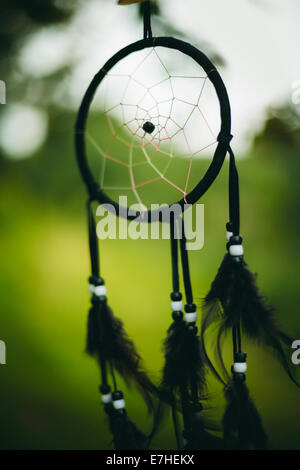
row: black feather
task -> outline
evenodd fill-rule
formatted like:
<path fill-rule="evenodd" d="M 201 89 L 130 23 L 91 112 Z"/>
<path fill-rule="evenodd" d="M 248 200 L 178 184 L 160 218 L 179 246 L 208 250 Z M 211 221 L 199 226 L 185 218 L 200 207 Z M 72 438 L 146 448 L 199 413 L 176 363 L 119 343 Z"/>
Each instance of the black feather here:
<path fill-rule="evenodd" d="M 189 328 L 184 320 L 176 320 L 171 325 L 168 331 L 163 347 L 165 355 L 165 362 L 163 370 L 162 379 L 159 389 L 160 395 L 163 400 L 167 401 L 170 405 L 174 405 L 174 399 L 177 399 L 182 387 L 188 387 L 191 383 L 191 379 L 198 388 L 202 392 L 206 389 L 205 370 L 200 344 L 198 336 L 189 330 Z"/>
<path fill-rule="evenodd" d="M 210 432 L 211 431 L 219 431 L 218 427 L 216 427 L 214 423 L 208 420 L 204 415 L 202 410 L 202 406 L 200 404 L 200 409 L 196 412 L 195 407 L 191 407 L 192 414 L 191 412 L 190 423 L 191 423 L 189 431 L 184 430 L 185 443 L 184 450 L 220 450 L 224 449 L 224 445 L 223 440 Z"/>
<path fill-rule="evenodd" d="M 192 428 L 190 437 L 186 441 L 186 445 L 184 446 L 184 450 L 223 450 L 224 446 L 223 439 L 220 438 L 210 433 L 199 423 L 197 423 Z"/>
<path fill-rule="evenodd" d="M 154 407 L 153 398 L 157 391 L 155 386 L 147 375 L 142 366 L 142 361 L 140 356 L 137 351 L 133 342 L 128 336 L 121 321 L 115 317 L 112 311 L 108 305 L 105 297 L 95 298 L 95 295 L 93 299 L 94 304 L 89 313 L 88 324 L 87 345 L 86 349 L 89 354 L 98 358 L 103 359 L 112 365 L 120 374 L 128 384 L 134 382 L 140 391 L 148 407 L 149 411 L 153 411 Z"/>
<path fill-rule="evenodd" d="M 190 431 L 190 411 L 192 404 L 201 396 L 203 400 L 206 391 L 205 368 L 197 330 L 195 326 L 191 327 L 181 318 L 175 320 L 168 329 L 167 336 L 163 344 L 163 348 L 165 356 L 165 362 L 163 370 L 161 383 L 159 389 L 159 395 L 162 401 L 169 404 L 172 409 L 172 414 L 177 444 L 178 448 L 182 448 L 177 415 L 178 411 L 182 411 L 184 422 L 184 427 Z"/>
<path fill-rule="evenodd" d="M 219 299 L 215 299 L 207 303 L 205 300 L 202 309 L 202 316 L 201 339 L 201 343 L 203 352 L 203 356 L 205 361 L 209 368 L 218 380 L 225 386 L 227 381 L 230 377 L 226 369 L 227 368 L 223 368 L 223 363 L 222 356 L 220 353 L 221 345 L 219 341 L 217 341 L 216 350 L 217 348 L 216 360 L 221 366 L 225 378 L 224 380 L 212 362 L 207 352 L 205 345 L 205 334 L 207 330 L 211 325 L 219 322 L 222 316 L 222 311 L 219 305 Z M 218 337 L 220 337 L 220 341 L 223 334 L 224 326 L 222 329 L 220 326 L 218 333 Z"/>
<path fill-rule="evenodd" d="M 217 344 L 220 345 L 221 338 L 226 331 L 233 327 L 241 326 L 243 333 L 251 339 L 271 349 L 285 370 L 292 381 L 299 386 L 291 370 L 291 365 L 286 353 L 285 347 L 292 345 L 292 339 L 279 330 L 277 325 L 274 308 L 266 304 L 264 299 L 259 292 L 256 283 L 256 277 L 249 270 L 247 265 L 242 258 L 237 259 L 226 253 L 216 277 L 211 286 L 211 288 L 204 301 L 204 310 L 206 310 L 206 315 L 204 323 L 204 331 L 202 331 L 202 338 L 209 324 L 213 322 L 217 316 L 216 309 L 223 311 Z M 222 364 L 221 351 L 218 345 L 218 354 Z M 213 369 L 210 364 L 207 364 Z"/>
<path fill-rule="evenodd" d="M 245 382 L 232 379 L 225 389 L 225 397 L 227 401 L 227 407 L 223 418 L 224 434 L 224 440 L 225 448 L 230 449 L 237 449 L 241 450 L 250 449 L 257 449 L 264 450 L 267 446 L 267 437 L 262 425 L 260 416 L 253 401 L 249 395 L 249 392 Z"/>
<path fill-rule="evenodd" d="M 150 444 L 152 440 L 159 430 L 164 422 L 166 421 L 169 414 L 169 406 L 161 399 L 160 399 L 156 407 L 153 418 L 153 424 L 151 432 L 149 436 L 149 444 Z M 175 429 L 175 433 L 177 429 L 177 427 L 176 426 Z M 157 391 L 157 392 L 159 396 L 159 391 Z M 176 414 L 176 408 L 174 411 L 175 411 Z M 175 419 L 176 421 L 176 417 L 175 415 Z"/>
<path fill-rule="evenodd" d="M 106 406 L 105 410 L 108 416 L 109 422 L 110 430 L 113 436 L 113 442 L 115 450 L 143 450 L 147 449 L 148 441 L 147 437 L 129 418 L 127 414 L 125 409 L 119 410 L 114 410 L 112 403 Z"/>

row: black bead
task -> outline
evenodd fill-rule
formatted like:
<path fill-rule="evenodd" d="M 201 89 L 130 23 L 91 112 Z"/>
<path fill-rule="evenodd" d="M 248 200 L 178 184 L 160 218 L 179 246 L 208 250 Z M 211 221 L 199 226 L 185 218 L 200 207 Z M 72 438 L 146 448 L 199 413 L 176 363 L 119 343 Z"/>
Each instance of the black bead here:
<path fill-rule="evenodd" d="M 244 363 L 246 362 L 247 354 L 248 353 L 242 352 L 236 352 L 234 355 L 234 362 L 237 363 Z"/>
<path fill-rule="evenodd" d="M 191 324 L 187 326 L 187 331 L 191 334 L 197 335 L 198 329 L 196 325 Z"/>
<path fill-rule="evenodd" d="M 229 244 L 231 245 L 229 246 L 234 245 L 239 245 L 241 244 L 243 240 L 241 236 L 237 235 L 233 235 L 230 239 Z"/>
<path fill-rule="evenodd" d="M 99 392 L 100 390 L 101 394 L 105 395 L 110 393 L 111 390 L 109 385 L 105 385 L 103 384 L 99 387 Z"/>
<path fill-rule="evenodd" d="M 185 312 L 188 313 L 194 313 L 196 310 L 196 305 L 194 304 L 186 304 L 185 307 Z"/>
<path fill-rule="evenodd" d="M 227 222 L 226 224 L 226 228 L 228 232 L 232 232 L 233 230 L 233 226 L 231 222 Z"/>
<path fill-rule="evenodd" d="M 182 294 L 179 292 L 172 292 L 171 295 L 171 300 L 174 301 L 181 301 L 182 299 Z"/>
<path fill-rule="evenodd" d="M 94 276 L 90 276 L 89 278 L 89 282 L 93 285 L 95 286 L 104 285 L 104 280 L 100 277 Z"/>
<path fill-rule="evenodd" d="M 146 133 L 150 134 L 153 133 L 153 132 L 155 128 L 154 124 L 149 121 L 146 121 L 143 125 L 143 129 Z"/>
<path fill-rule="evenodd" d="M 179 311 L 173 311 L 172 316 L 173 320 L 176 321 L 181 321 L 183 318 L 183 312 Z"/>
<path fill-rule="evenodd" d="M 112 398 L 114 401 L 119 400 L 124 398 L 123 393 L 120 391 L 115 391 L 114 393 L 113 391 Z"/>

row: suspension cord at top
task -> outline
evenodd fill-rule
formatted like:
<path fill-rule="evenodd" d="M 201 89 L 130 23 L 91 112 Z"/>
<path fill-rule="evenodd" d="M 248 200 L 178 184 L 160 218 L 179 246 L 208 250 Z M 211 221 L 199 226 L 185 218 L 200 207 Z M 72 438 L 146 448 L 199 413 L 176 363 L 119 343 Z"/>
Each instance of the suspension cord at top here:
<path fill-rule="evenodd" d="M 143 3 L 143 12 L 144 32 L 144 39 L 151 38 L 152 38 L 151 19 L 151 9 L 150 0 L 147 0 L 147 1 Z"/>

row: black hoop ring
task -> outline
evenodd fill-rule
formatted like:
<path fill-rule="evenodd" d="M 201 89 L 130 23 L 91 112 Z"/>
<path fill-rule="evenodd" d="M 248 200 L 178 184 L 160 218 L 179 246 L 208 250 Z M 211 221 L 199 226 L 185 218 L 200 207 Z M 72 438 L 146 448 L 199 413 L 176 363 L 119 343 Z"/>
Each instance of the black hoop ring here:
<path fill-rule="evenodd" d="M 87 187 L 90 198 L 102 204 L 111 204 L 119 217 L 120 213 L 120 206 L 106 195 L 94 179 L 87 160 L 85 146 L 85 130 L 89 109 L 96 91 L 99 85 L 110 70 L 121 60 L 130 54 L 151 47 L 155 47 L 159 46 L 177 50 L 192 58 L 203 68 L 214 87 L 220 103 L 221 127 L 220 133 L 218 139 L 218 144 L 212 160 L 208 169 L 203 177 L 191 192 L 184 198 L 177 202 L 184 209 L 187 204 L 193 204 L 198 201 L 211 185 L 219 174 L 228 150 L 228 146 L 231 139 L 231 115 L 229 99 L 225 86 L 221 77 L 216 69 L 209 59 L 200 51 L 196 48 L 188 43 L 171 37 L 160 37 L 156 38 L 149 38 L 143 39 L 129 45 L 118 52 L 111 58 L 106 63 L 99 72 L 95 75 L 86 92 L 83 99 L 78 113 L 75 130 L 75 143 L 77 160 L 81 175 Z M 149 212 L 144 214 L 145 220 L 151 221 L 153 213 Z M 127 214 L 127 219 L 132 220 L 137 217 Z M 121 213 L 124 215 L 124 209 Z"/>

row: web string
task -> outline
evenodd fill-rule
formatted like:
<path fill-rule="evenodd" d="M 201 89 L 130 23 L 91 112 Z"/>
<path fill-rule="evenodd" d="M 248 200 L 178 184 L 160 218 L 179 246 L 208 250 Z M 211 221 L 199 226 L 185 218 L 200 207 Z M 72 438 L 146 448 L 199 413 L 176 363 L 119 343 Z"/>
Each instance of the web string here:
<path fill-rule="evenodd" d="M 142 206 L 142 210 L 146 210 L 146 206 L 143 202 L 139 193 L 139 189 L 156 182 L 163 181 L 173 187 L 185 199 L 187 195 L 191 176 L 193 161 L 201 152 L 208 149 L 217 143 L 217 137 L 203 111 L 200 107 L 202 95 L 208 80 L 208 75 L 174 75 L 169 72 L 164 62 L 155 47 L 150 50 L 134 69 L 131 75 L 119 73 L 108 73 L 105 79 L 118 78 L 125 80 L 125 85 L 120 102 L 109 107 L 105 96 L 104 113 L 111 136 L 107 145 L 102 148 L 89 131 L 85 131 L 88 140 L 103 160 L 100 177 L 100 183 L 103 190 L 129 190 L 133 192 L 138 203 Z M 176 141 L 174 141 L 177 136 L 181 137 L 186 146 L 189 163 L 184 185 L 179 185 L 166 176 L 175 154 Z M 192 149 L 186 131 L 187 126 L 197 110 L 200 114 L 212 140 L 205 145 L 196 150 Z M 156 58 L 162 69 L 164 77 L 152 85 L 148 86 L 135 76 L 145 63 L 151 56 Z M 106 185 L 106 167 L 107 161 L 111 161 L 127 169 L 129 177 L 129 184 L 124 186 Z M 199 91 L 194 102 L 177 96 L 174 87 L 174 80 L 186 80 L 185 86 L 189 88 L 189 80 L 199 80 Z M 137 168 L 145 166 L 151 167 L 155 176 L 140 182 L 136 180 L 135 172 Z M 129 157 L 123 161 L 112 154 L 111 149 L 116 142 L 123 144 Z M 133 85 L 143 91 L 135 104 L 127 102 L 128 89 Z M 174 108 L 179 104 L 191 107 L 183 123 L 179 123 Z M 155 94 L 159 87 L 168 85 L 170 97 L 163 99 L 158 99 Z M 150 151 L 159 154 L 162 164 L 162 168 L 158 168 Z M 147 133 L 143 127 L 146 122 L 153 123 L 154 129 L 152 133 Z M 136 150 L 142 151 L 143 161 L 134 161 L 134 155 Z M 116 120 L 113 116 L 117 110 L 121 118 L 116 126 Z"/>

